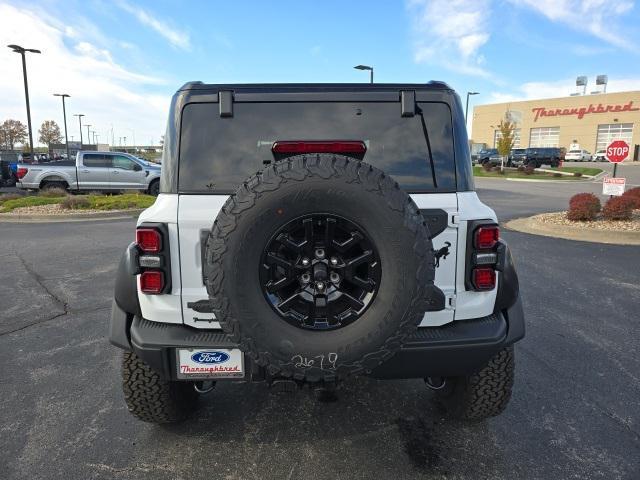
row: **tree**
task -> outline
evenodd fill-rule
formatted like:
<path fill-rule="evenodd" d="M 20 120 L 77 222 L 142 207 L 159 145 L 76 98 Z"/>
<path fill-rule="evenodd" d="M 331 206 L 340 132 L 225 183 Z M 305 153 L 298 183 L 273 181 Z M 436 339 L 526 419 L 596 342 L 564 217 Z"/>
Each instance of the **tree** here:
<path fill-rule="evenodd" d="M 62 137 L 59 126 L 55 121 L 51 120 L 45 120 L 42 124 L 39 130 L 39 142 L 47 145 L 50 156 L 52 153 L 51 145 L 54 143 L 62 143 Z"/>
<path fill-rule="evenodd" d="M 16 143 L 25 143 L 27 136 L 27 127 L 18 120 L 8 119 L 3 122 L 0 126 L 0 145 L 7 150 L 13 150 Z"/>
<path fill-rule="evenodd" d="M 498 154 L 504 157 L 508 157 L 514 144 L 515 140 L 515 123 L 506 118 L 501 120 L 498 129 L 500 133 L 498 138 L 496 147 L 498 151 Z"/>

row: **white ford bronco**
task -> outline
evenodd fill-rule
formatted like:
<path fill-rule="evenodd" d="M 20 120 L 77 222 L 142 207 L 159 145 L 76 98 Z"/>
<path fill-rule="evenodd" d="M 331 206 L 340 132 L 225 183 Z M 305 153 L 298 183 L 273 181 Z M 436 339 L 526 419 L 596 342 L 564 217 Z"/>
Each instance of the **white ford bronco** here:
<path fill-rule="evenodd" d="M 496 213 L 481 202 L 475 193 L 466 130 L 459 96 L 445 83 L 356 85 L 346 84 L 213 85 L 194 82 L 185 85 L 173 96 L 165 139 L 159 197 L 138 219 L 135 240 L 125 251 L 118 270 L 110 326 L 110 342 L 124 350 L 122 374 L 125 400 L 131 413 L 141 420 L 159 423 L 180 421 L 197 407 L 198 394 L 210 391 L 217 381 L 258 382 L 290 388 L 309 384 L 318 389 L 332 389 L 350 376 L 366 375 L 378 378 L 422 378 L 454 417 L 479 420 L 502 412 L 510 398 L 514 373 L 514 343 L 524 337 L 524 320 L 517 277 L 509 249 L 500 237 Z"/>

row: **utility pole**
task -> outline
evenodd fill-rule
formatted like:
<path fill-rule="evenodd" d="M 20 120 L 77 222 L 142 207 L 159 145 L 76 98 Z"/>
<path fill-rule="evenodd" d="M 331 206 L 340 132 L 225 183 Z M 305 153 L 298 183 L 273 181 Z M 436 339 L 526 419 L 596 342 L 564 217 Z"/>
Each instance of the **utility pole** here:
<path fill-rule="evenodd" d="M 89 124 L 86 124 L 85 126 L 87 129 L 87 141 L 89 142 L 91 141 L 91 137 L 89 127 L 93 126 Z"/>
<path fill-rule="evenodd" d="M 80 149 L 82 150 L 83 139 L 82 134 L 82 122 L 81 120 L 84 115 L 85 114 L 74 114 L 74 116 L 77 116 L 79 120 L 80 139 Z"/>
<path fill-rule="evenodd" d="M 26 65 L 25 53 L 27 52 L 40 54 L 42 51 L 35 49 L 26 49 L 20 46 L 11 44 L 13 45 L 8 45 L 15 53 L 19 53 L 21 55 L 23 71 L 23 75 L 25 94 L 27 113 L 28 128 L 30 149 L 31 157 L 33 160 L 34 152 L 32 129 L 30 110 L 29 94 L 28 89 L 28 83 Z"/>
<path fill-rule="evenodd" d="M 67 160 L 70 159 L 70 155 L 68 138 L 67 133 L 66 109 L 65 104 L 65 98 L 67 98 L 71 96 L 67 94 L 54 94 L 54 96 L 58 96 L 62 98 L 63 112 L 64 123 L 65 139 L 66 144 Z"/>

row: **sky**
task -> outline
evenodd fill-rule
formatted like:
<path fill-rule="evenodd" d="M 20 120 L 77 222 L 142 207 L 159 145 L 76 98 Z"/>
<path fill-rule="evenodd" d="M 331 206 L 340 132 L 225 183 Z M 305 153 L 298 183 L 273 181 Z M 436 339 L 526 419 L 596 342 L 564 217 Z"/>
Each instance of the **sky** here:
<path fill-rule="evenodd" d="M 195 80 L 213 83 L 329 82 L 368 82 L 368 73 L 352 69 L 357 64 L 373 65 L 376 82 L 422 83 L 433 79 L 447 81 L 464 98 L 467 91 L 481 92 L 471 100 L 471 105 L 523 99 L 559 97 L 575 92 L 575 76 L 588 75 L 588 91 L 595 89 L 595 75 L 608 74 L 608 91 L 640 90 L 640 7 L 632 0 L 449 0 L 258 1 L 98 0 L 54 0 L 0 1 L 0 122 L 11 117 L 27 123 L 20 56 L 3 45 L 14 44 L 43 51 L 27 56 L 32 120 L 35 135 L 43 120 L 55 120 L 63 128 L 61 100 L 53 93 L 67 93 L 68 139 L 80 139 L 76 113 L 82 113 L 101 143 L 156 144 L 164 132 L 171 95 L 184 83 Z"/>

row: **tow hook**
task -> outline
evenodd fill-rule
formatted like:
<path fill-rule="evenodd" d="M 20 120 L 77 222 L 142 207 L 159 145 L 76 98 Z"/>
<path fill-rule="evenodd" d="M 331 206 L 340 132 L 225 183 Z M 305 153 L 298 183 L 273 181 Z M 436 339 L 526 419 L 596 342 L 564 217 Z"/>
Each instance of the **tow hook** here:
<path fill-rule="evenodd" d="M 215 389 L 216 383 L 215 381 L 198 381 L 193 383 L 193 385 L 196 392 L 203 395 L 209 393 Z"/>
<path fill-rule="evenodd" d="M 443 377 L 426 377 L 424 380 L 427 387 L 435 391 L 440 390 L 444 388 L 446 384 L 446 379 Z"/>

